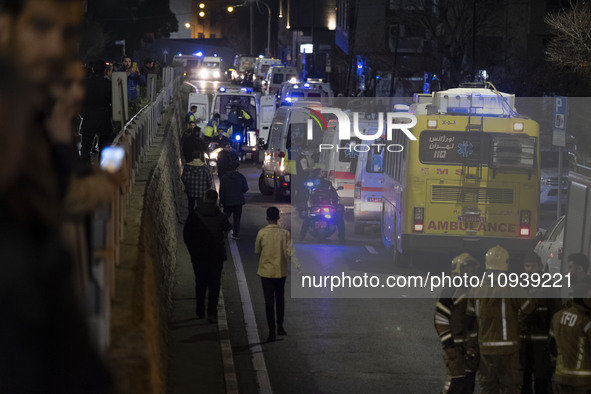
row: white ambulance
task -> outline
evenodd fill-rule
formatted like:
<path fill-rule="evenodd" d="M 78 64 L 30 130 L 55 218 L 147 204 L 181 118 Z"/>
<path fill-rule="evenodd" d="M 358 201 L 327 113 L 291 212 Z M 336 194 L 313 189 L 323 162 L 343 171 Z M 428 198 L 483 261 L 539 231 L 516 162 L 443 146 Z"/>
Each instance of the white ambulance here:
<path fill-rule="evenodd" d="M 383 164 L 384 152 L 383 148 L 379 149 L 374 146 L 359 150 L 359 155 L 357 160 L 353 165 L 355 169 L 354 208 L 354 230 L 356 234 L 360 234 L 364 232 L 365 225 L 370 224 L 381 224 L 382 200 Z M 377 127 L 369 126 L 365 133 L 375 134 Z M 371 143 L 377 145 L 384 142 L 379 139 Z"/>
<path fill-rule="evenodd" d="M 188 106 L 189 110 L 192 105 L 197 105 L 196 117 L 198 126 L 204 131 L 207 124 L 213 117 L 216 113 L 220 114 L 221 121 L 228 121 L 228 115 L 234 106 L 246 111 L 253 121 L 246 134 L 241 141 L 243 150 L 246 157 L 257 161 L 259 157 L 259 146 L 263 143 L 260 139 L 262 133 L 266 138 L 270 126 L 273 115 L 268 105 L 262 107 L 257 94 L 253 92 L 251 88 L 232 88 L 220 87 L 211 100 L 207 94 L 192 93 L 189 95 Z M 266 103 L 270 101 L 273 102 L 273 97 L 266 98 L 264 95 L 261 100 Z"/>

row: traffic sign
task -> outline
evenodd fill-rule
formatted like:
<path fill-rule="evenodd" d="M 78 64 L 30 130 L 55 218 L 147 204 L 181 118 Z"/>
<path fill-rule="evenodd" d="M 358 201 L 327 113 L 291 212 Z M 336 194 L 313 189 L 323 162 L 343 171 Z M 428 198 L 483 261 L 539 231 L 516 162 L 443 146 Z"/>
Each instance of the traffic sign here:
<path fill-rule="evenodd" d="M 553 128 L 553 134 L 552 143 L 556 146 L 565 147 L 566 143 L 566 130 L 567 108 L 567 97 L 561 96 L 554 96 L 554 105 Z"/>

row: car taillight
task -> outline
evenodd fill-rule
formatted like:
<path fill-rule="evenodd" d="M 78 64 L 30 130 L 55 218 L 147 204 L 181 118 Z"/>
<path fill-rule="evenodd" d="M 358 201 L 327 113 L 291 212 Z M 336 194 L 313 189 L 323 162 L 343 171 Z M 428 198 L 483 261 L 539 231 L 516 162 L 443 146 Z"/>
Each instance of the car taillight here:
<path fill-rule="evenodd" d="M 424 207 L 414 207 L 413 226 L 413 231 L 416 232 L 423 232 L 424 226 Z"/>
<path fill-rule="evenodd" d="M 355 183 L 354 196 L 355 199 L 361 199 L 361 181 L 360 183 L 359 181 Z"/>
<path fill-rule="evenodd" d="M 520 211 L 520 236 L 529 236 L 530 234 L 531 218 L 531 212 L 527 210 L 522 210 L 524 211 Z"/>

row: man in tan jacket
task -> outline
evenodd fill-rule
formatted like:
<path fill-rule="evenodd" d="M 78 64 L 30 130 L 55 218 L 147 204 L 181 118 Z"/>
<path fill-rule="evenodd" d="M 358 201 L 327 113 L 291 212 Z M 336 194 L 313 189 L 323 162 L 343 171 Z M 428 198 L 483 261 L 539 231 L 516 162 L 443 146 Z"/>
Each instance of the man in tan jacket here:
<path fill-rule="evenodd" d="M 255 242 L 255 253 L 260 255 L 259 264 L 257 273 L 261 278 L 265 302 L 266 317 L 269 329 L 269 336 L 266 342 L 272 342 L 276 340 L 276 334 L 282 336 L 287 335 L 283 325 L 284 319 L 284 291 L 288 267 L 288 257 L 292 257 L 293 253 L 293 249 L 290 232 L 282 228 L 277 224 L 280 216 L 278 208 L 274 207 L 269 207 L 266 212 L 268 225 L 258 232 Z M 276 326 L 275 321 L 275 303 L 277 311 Z"/>

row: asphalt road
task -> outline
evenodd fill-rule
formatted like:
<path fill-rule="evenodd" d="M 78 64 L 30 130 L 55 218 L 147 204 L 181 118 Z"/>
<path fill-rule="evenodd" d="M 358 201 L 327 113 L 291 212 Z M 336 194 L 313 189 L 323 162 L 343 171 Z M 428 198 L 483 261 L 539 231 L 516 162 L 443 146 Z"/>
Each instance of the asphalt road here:
<path fill-rule="evenodd" d="M 292 293 L 292 283 L 288 280 L 286 291 L 286 311 L 285 328 L 289 335 L 273 343 L 262 343 L 260 347 L 273 393 L 357 393 L 361 392 L 384 393 L 432 393 L 440 390 L 445 374 L 438 337 L 433 327 L 434 299 L 366 298 L 362 291 L 351 291 L 347 298 L 331 298 L 329 293 L 321 298 L 301 298 L 302 291 Z M 346 270 L 353 273 L 369 272 L 392 275 L 422 273 L 422 269 L 402 269 L 394 267 L 392 257 L 383 249 L 378 227 L 361 236 L 353 236 L 352 223 L 347 222 L 347 245 L 338 244 L 335 235 L 323 243 L 313 242 L 296 246 L 304 274 L 317 271 L 336 272 Z M 252 164 L 247 164 L 238 169 L 247 177 L 250 188 L 243 214 L 240 238 L 237 243 L 258 329 L 259 344 L 268 337 L 261 283 L 256 273 L 259 258 L 253 252 L 256 232 L 266 225 L 265 210 L 275 204 L 281 209 L 280 226 L 299 231 L 300 219 L 292 216 L 289 203 L 274 203 L 272 196 L 266 197 L 259 193 L 257 183 L 260 169 Z M 238 291 L 234 267 L 229 262 L 225 269 L 223 288 L 239 385 L 244 393 L 257 392 L 256 371 L 261 377 L 260 366 L 253 367 L 251 349 L 258 351 L 257 344 L 247 338 L 242 302 Z M 292 276 L 297 286 L 300 275 L 294 271 Z"/>

